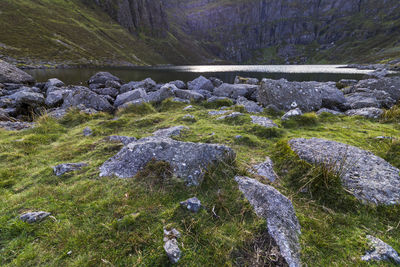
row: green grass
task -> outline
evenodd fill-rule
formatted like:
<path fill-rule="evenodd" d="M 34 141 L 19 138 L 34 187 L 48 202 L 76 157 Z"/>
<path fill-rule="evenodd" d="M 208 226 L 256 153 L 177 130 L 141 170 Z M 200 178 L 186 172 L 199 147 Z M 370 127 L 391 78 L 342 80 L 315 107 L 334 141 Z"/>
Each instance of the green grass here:
<path fill-rule="evenodd" d="M 332 192 L 332 188 L 338 188 L 335 179 L 328 189 L 317 184 L 313 188 L 327 196 L 299 192 L 299 186 L 292 183 L 296 178 L 313 177 L 324 174 L 322 181 L 329 181 L 329 171 L 301 164 L 285 146 L 285 140 L 297 137 L 320 137 L 350 144 L 370 151 L 396 165 L 399 158 L 398 142 L 385 140 L 376 140 L 376 136 L 399 136 L 400 127 L 394 122 L 382 122 L 350 117 L 310 115 L 315 123 L 305 123 L 298 127 L 285 127 L 267 132 L 251 125 L 248 113 L 237 121 L 224 122 L 208 115 L 208 109 L 201 104 L 193 104 L 194 109 L 186 111 L 168 101 L 158 106 L 130 107 L 118 113 L 116 121 L 110 114 L 83 115 L 73 110 L 64 119 L 57 121 L 46 116 L 37 119 L 37 128 L 19 132 L 0 131 L 0 266 L 169 266 L 168 259 L 163 250 L 163 226 L 174 227 L 183 234 L 179 242 L 183 255 L 178 266 L 222 266 L 243 265 L 243 258 L 248 264 L 260 252 L 256 250 L 265 235 L 265 222 L 256 217 L 250 205 L 242 197 L 233 178 L 236 174 L 245 175 L 247 167 L 264 160 L 266 156 L 272 156 L 276 162 L 276 170 L 282 180 L 273 186 L 292 200 L 302 228 L 301 243 L 303 264 L 310 266 L 388 266 L 388 263 L 361 263 L 360 258 L 367 248 L 366 234 L 379 237 L 400 251 L 399 207 L 367 207 L 340 191 Z M 105 137 L 116 134 L 140 138 L 151 135 L 155 130 L 176 125 L 187 125 L 190 129 L 177 139 L 184 141 L 225 144 L 230 146 L 238 153 L 235 164 L 215 166 L 208 172 L 201 186 L 186 188 L 182 181 L 172 177 L 168 164 L 153 162 L 135 179 L 100 178 L 98 167 L 121 149 L 121 145 L 104 141 Z M 51 212 L 53 216 L 40 223 L 31 225 L 21 222 L 17 216 L 28 210 L 42 210 Z M 86 162 L 90 166 L 60 177 L 53 175 L 52 166 L 67 162 Z M 190 213 L 180 207 L 179 202 L 194 196 L 198 197 L 205 207 L 197 214 Z M 89 126 L 94 132 L 93 136 L 83 137 L 82 130 Z M 182 117 L 188 113 L 196 116 L 196 121 L 182 121 Z M 279 116 L 265 115 L 280 124 Z M 336 196 L 347 196 L 335 201 Z"/>

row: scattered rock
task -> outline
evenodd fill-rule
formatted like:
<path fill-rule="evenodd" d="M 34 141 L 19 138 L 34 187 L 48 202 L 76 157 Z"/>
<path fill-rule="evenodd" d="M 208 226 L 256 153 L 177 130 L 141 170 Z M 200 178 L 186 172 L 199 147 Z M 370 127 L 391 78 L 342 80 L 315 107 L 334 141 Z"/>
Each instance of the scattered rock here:
<path fill-rule="evenodd" d="M 188 105 L 190 106 L 185 106 L 187 107 L 183 108 L 184 111 L 188 110 L 193 109 L 193 106 L 192 105 Z"/>
<path fill-rule="evenodd" d="M 361 116 L 363 117 L 372 119 L 376 119 L 380 118 L 383 113 L 383 110 L 376 108 L 371 107 L 369 108 L 365 108 L 349 110 L 345 112 L 345 115 L 350 116 Z"/>
<path fill-rule="evenodd" d="M 182 132 L 182 131 L 190 129 L 188 127 L 184 126 L 175 126 L 169 128 L 157 130 L 157 131 L 153 133 L 153 136 L 162 137 L 180 136 Z"/>
<path fill-rule="evenodd" d="M 89 165 L 85 163 L 68 163 L 66 164 L 61 164 L 54 167 L 53 166 L 54 173 L 56 176 L 60 176 L 68 172 L 79 170 L 83 167 L 85 167 Z"/>
<path fill-rule="evenodd" d="M 72 90 L 68 93 L 64 99 L 64 102 L 62 106 L 64 109 L 72 107 L 76 107 L 80 109 L 79 106 L 81 105 L 85 108 L 89 108 L 93 109 L 97 111 L 103 111 L 112 112 L 114 109 L 105 97 L 98 95 L 87 88 L 80 86 L 72 87 Z"/>
<path fill-rule="evenodd" d="M 190 114 L 187 114 L 183 116 L 182 119 L 183 120 L 188 121 L 192 121 L 192 122 L 196 121 L 196 120 L 195 116 L 194 116 Z"/>
<path fill-rule="evenodd" d="M 59 89 L 61 90 L 52 90 L 52 91 L 48 93 L 46 98 L 45 103 L 47 107 L 57 107 L 63 104 L 64 98 L 70 91 L 71 90 L 63 90 Z"/>
<path fill-rule="evenodd" d="M 218 78 L 214 77 L 210 77 L 209 79 L 212 83 L 214 86 L 214 87 L 218 87 L 223 84 L 223 81 Z"/>
<path fill-rule="evenodd" d="M 289 82 L 284 79 L 279 80 L 263 79 L 261 83 L 261 87 L 258 93 L 258 102 L 265 106 L 272 104 L 277 106 L 281 110 L 287 111 L 292 109 L 291 104 L 295 101 L 301 110 L 307 112 L 319 110 L 322 106 L 322 95 L 320 87 L 321 87 L 321 83 L 313 82 Z"/>
<path fill-rule="evenodd" d="M 105 88 L 109 88 L 120 89 L 121 85 L 118 81 L 114 80 L 107 80 L 105 84 Z"/>
<path fill-rule="evenodd" d="M 186 86 L 186 85 L 183 81 L 179 80 L 174 81 L 168 83 L 175 85 L 178 89 L 187 89 Z"/>
<path fill-rule="evenodd" d="M 231 99 L 227 97 L 221 97 L 213 96 L 207 99 L 208 104 L 209 103 L 213 103 L 217 101 L 232 101 L 232 103 L 233 103 L 232 99 Z"/>
<path fill-rule="evenodd" d="M 203 100 L 205 99 L 203 95 L 194 91 L 178 89 L 177 88 L 173 90 L 173 91 L 175 95 L 176 96 L 183 99 L 194 101 L 198 102 Z"/>
<path fill-rule="evenodd" d="M 300 158 L 310 163 L 324 164 L 330 166 L 334 166 L 341 177 L 342 185 L 357 198 L 365 202 L 381 205 L 392 205 L 400 203 L 400 170 L 391 165 L 383 159 L 367 151 L 349 145 L 327 140 L 315 138 L 307 139 L 300 138 L 290 140 L 289 144 L 293 151 L 298 154 Z"/>
<path fill-rule="evenodd" d="M 147 101 L 145 102 L 156 103 L 160 103 L 166 99 L 175 97 L 175 95 L 171 86 L 167 85 L 168 86 L 163 86 L 158 90 L 154 92 L 150 92 L 145 99 Z"/>
<path fill-rule="evenodd" d="M 181 206 L 186 208 L 190 211 L 196 213 L 200 210 L 201 206 L 201 202 L 198 198 L 194 197 L 192 198 L 185 200 L 187 201 L 180 202 L 180 204 Z"/>
<path fill-rule="evenodd" d="M 245 110 L 250 113 L 259 113 L 263 112 L 264 109 L 255 102 L 253 101 L 247 100 L 246 98 L 242 97 L 238 97 L 236 104 L 244 106 Z"/>
<path fill-rule="evenodd" d="M 47 93 L 47 91 L 50 87 L 54 87 L 59 88 L 65 86 L 64 82 L 63 82 L 60 80 L 56 78 L 51 78 L 53 79 L 50 79 L 46 82 L 44 86 L 44 89 Z"/>
<path fill-rule="evenodd" d="M 356 90 L 358 88 L 366 88 L 370 90 L 375 90 L 384 91 L 388 93 L 393 100 L 398 101 L 400 100 L 400 77 L 390 77 L 379 79 L 372 79 L 362 80 L 358 82 L 355 86 Z"/>
<path fill-rule="evenodd" d="M 16 131 L 23 130 L 31 128 L 33 128 L 35 124 L 34 123 L 15 121 L 0 121 L 0 128 L 2 128 L 9 131 Z"/>
<path fill-rule="evenodd" d="M 51 215 L 52 214 L 47 212 L 41 211 L 37 212 L 31 212 L 25 213 L 22 215 L 20 217 L 21 220 L 28 223 L 34 223 L 42 221 L 42 220 Z"/>
<path fill-rule="evenodd" d="M 205 172 L 210 164 L 217 163 L 221 161 L 229 161 L 235 159 L 235 153 L 229 147 L 213 144 L 206 144 L 176 141 L 168 138 L 158 137 L 143 138 L 126 146 L 117 154 L 105 162 L 100 168 L 100 177 L 116 175 L 121 178 L 128 178 L 133 177 L 152 160 L 164 161 L 170 164 L 173 169 L 175 175 L 179 178 L 185 180 L 188 185 L 200 185 Z"/>
<path fill-rule="evenodd" d="M 188 82 L 188 89 L 191 90 L 196 90 L 196 91 L 200 90 L 204 90 L 212 92 L 214 90 L 214 86 L 212 82 L 206 78 L 202 76 L 201 76 L 190 82 Z"/>
<path fill-rule="evenodd" d="M 337 111 L 325 108 L 323 108 L 316 112 L 317 115 L 320 115 L 324 113 L 328 113 L 334 115 L 344 115 L 344 113 Z"/>
<path fill-rule="evenodd" d="M 87 137 L 92 135 L 93 133 L 93 132 L 90 127 L 86 127 L 83 131 L 83 135 Z"/>
<path fill-rule="evenodd" d="M 115 108 L 116 107 L 119 107 L 128 102 L 147 97 L 147 94 L 144 89 L 136 89 L 132 91 L 131 91 L 118 95 L 114 103 Z"/>
<path fill-rule="evenodd" d="M 100 95 L 109 96 L 113 98 L 117 97 L 119 94 L 119 90 L 116 88 L 108 87 L 104 87 L 106 88 L 93 89 L 91 90 Z M 113 82 L 115 82 L 114 80 Z"/>
<path fill-rule="evenodd" d="M 189 100 L 176 97 L 172 99 L 173 102 L 182 103 L 188 104 L 191 102 Z"/>
<path fill-rule="evenodd" d="M 108 72 L 98 72 L 89 79 L 88 84 L 103 84 L 103 85 L 108 81 L 115 81 L 119 83 L 121 82 L 119 78 L 115 76 Z"/>
<path fill-rule="evenodd" d="M 294 267 L 301 266 L 300 257 L 300 246 L 298 237 L 301 233 L 300 229 L 300 225 L 297 218 L 291 201 L 272 187 L 261 183 L 253 179 L 246 177 L 241 177 L 237 176 L 235 179 L 239 185 L 240 190 L 253 207 L 257 215 L 266 219 L 268 234 L 274 239 L 280 250 L 281 255 L 286 261 L 289 266 Z"/>
<path fill-rule="evenodd" d="M 26 84 L 34 84 L 35 82 L 34 78 L 30 75 L 14 66 L 0 59 L 0 83 L 5 83 Z"/>
<path fill-rule="evenodd" d="M 180 236 L 180 232 L 175 229 L 170 230 L 172 231 L 166 231 L 168 230 L 164 229 L 164 239 L 163 239 L 165 243 L 164 245 L 164 249 L 171 263 L 176 264 L 179 260 L 181 256 L 181 252 L 178 245 L 177 238 L 181 237 Z"/>
<path fill-rule="evenodd" d="M 233 112 L 233 113 L 219 117 L 218 116 L 217 120 L 222 120 L 234 118 L 241 116 L 245 115 L 244 114 L 239 112 Z"/>
<path fill-rule="evenodd" d="M 147 92 L 152 92 L 157 91 L 157 85 L 155 81 L 150 78 L 148 78 L 146 79 L 138 82 L 134 81 L 130 82 L 127 84 L 122 85 L 120 89 L 120 93 L 124 93 L 137 89 L 143 89 Z"/>
<path fill-rule="evenodd" d="M 299 116 L 303 115 L 303 112 L 298 108 L 294 109 L 293 109 L 284 114 L 281 118 L 281 120 L 285 121 L 286 120 L 287 120 L 292 117 Z"/>
<path fill-rule="evenodd" d="M 235 99 L 238 99 L 240 96 L 248 98 L 249 97 L 257 90 L 258 90 L 258 86 L 257 85 L 237 84 L 229 84 L 225 83 L 220 86 L 214 89 L 214 92 L 213 92 L 215 96 L 224 97 Z"/>
<path fill-rule="evenodd" d="M 269 181 L 274 182 L 276 181 L 278 177 L 273 168 L 273 163 L 272 161 L 268 156 L 265 161 L 252 167 L 250 170 L 251 173 L 258 175 L 269 180 Z"/>
<path fill-rule="evenodd" d="M 343 110 L 347 107 L 346 106 L 345 104 L 347 100 L 344 95 L 343 92 L 336 88 L 336 86 L 333 82 L 332 84 L 328 83 L 320 83 L 318 84 L 320 85 L 315 87 L 321 92 L 322 100 L 322 107 L 330 109 L 339 110 Z"/>
<path fill-rule="evenodd" d="M 347 101 L 346 105 L 351 109 L 356 109 L 372 107 L 379 108 L 390 108 L 397 102 L 389 96 L 390 94 L 382 90 L 372 90 L 364 88 L 358 88 L 353 93 L 346 95 L 346 101 Z"/>
<path fill-rule="evenodd" d="M 208 115 L 212 116 L 216 116 L 223 115 L 229 112 L 228 110 L 219 110 L 217 111 L 210 111 L 209 110 Z"/>
<path fill-rule="evenodd" d="M 256 124 L 266 128 L 269 128 L 278 127 L 271 119 L 264 117 L 255 116 L 251 116 L 252 122 L 254 124 Z"/>
<path fill-rule="evenodd" d="M 368 239 L 371 246 L 372 246 L 372 250 L 367 252 L 361 259 L 368 262 L 371 261 L 393 261 L 399 265 L 400 265 L 400 258 L 398 253 L 390 246 L 381 240 L 375 237 L 368 235 L 367 234 L 367 239 Z"/>

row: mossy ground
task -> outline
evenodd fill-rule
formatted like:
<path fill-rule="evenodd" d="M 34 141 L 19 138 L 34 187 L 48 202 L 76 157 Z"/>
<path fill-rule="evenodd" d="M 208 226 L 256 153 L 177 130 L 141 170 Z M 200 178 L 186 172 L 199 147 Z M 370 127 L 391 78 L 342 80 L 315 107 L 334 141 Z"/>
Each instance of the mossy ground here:
<path fill-rule="evenodd" d="M 399 136 L 400 126 L 397 122 L 382 122 L 353 117 L 308 114 L 305 118 L 282 125 L 278 117 L 264 113 L 282 127 L 276 133 L 264 133 L 250 123 L 249 114 L 240 119 L 224 122 L 208 115 L 209 109 L 200 104 L 193 104 L 193 110 L 183 111 L 184 104 L 172 104 L 168 101 L 156 107 L 132 108 L 116 114 L 117 119 L 108 114 L 86 115 L 73 111 L 60 121 L 43 116 L 38 118 L 36 128 L 20 132 L 11 132 L 0 130 L 0 265 L 5 266 L 169 266 L 168 259 L 163 250 L 162 231 L 164 226 L 176 227 L 183 235 L 179 242 L 183 255 L 178 266 L 229 266 L 246 262 L 253 262 L 259 252 L 254 251 L 254 245 L 265 232 L 265 222 L 254 215 L 251 207 L 242 197 L 233 178 L 235 174 L 245 175 L 248 167 L 263 160 L 267 156 L 272 156 L 276 162 L 276 170 L 281 177 L 280 183 L 273 185 L 292 200 L 302 228 L 301 242 L 302 250 L 302 260 L 306 266 L 386 266 L 390 263 L 363 263 L 360 259 L 367 249 L 366 234 L 378 236 L 400 252 L 400 210 L 399 206 L 386 208 L 365 206 L 348 196 L 344 199 L 317 198 L 307 193 L 300 193 L 297 187 L 290 183 L 291 179 L 302 177 L 309 166 L 299 170 L 290 164 L 297 160 L 285 148 L 285 140 L 296 137 L 320 137 L 350 144 L 369 150 L 395 164 L 399 157 L 398 142 L 374 139 L 378 136 Z M 227 144 L 237 152 L 236 164 L 216 166 L 208 172 L 201 186 L 188 188 L 180 181 L 169 176 L 168 168 L 159 170 L 164 164 L 151 163 L 156 172 L 146 171 L 138 179 L 99 178 L 99 166 L 119 151 L 121 145 L 104 141 L 108 135 L 125 135 L 140 138 L 149 135 L 157 129 L 176 125 L 187 125 L 190 129 L 177 139 L 185 141 Z M 30 225 L 22 222 L 17 218 L 22 212 L 33 210 L 51 211 L 52 216 L 40 223 Z M 53 174 L 52 166 L 69 162 L 85 162 L 90 165 L 81 170 L 58 177 Z M 191 214 L 179 206 L 179 202 L 196 195 L 205 207 L 197 214 Z M 84 137 L 82 132 L 85 127 L 93 129 L 93 136 Z M 186 121 L 181 118 L 188 113 L 196 116 L 196 121 Z M 235 139 L 240 134 L 243 139 Z M 246 258 L 235 259 L 239 255 Z"/>

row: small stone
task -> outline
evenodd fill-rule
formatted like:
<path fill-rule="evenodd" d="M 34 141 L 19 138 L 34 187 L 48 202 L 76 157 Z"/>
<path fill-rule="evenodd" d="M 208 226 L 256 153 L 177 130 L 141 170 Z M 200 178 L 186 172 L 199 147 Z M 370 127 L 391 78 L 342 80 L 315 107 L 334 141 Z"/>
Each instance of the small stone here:
<path fill-rule="evenodd" d="M 396 263 L 400 265 L 400 258 L 398 253 L 390 246 L 381 240 L 375 237 L 368 235 L 367 238 L 368 239 L 371 246 L 372 246 L 372 250 L 367 252 L 361 259 L 368 262 L 371 261 L 388 261 L 392 260 Z"/>
<path fill-rule="evenodd" d="M 235 139 L 239 140 L 237 139 L 242 139 L 244 137 L 240 135 L 237 135 L 236 134 Z"/>
<path fill-rule="evenodd" d="M 224 110 L 220 110 L 218 111 L 210 111 L 209 110 L 208 115 L 213 116 L 223 115 L 229 112 L 230 111 Z"/>
<path fill-rule="evenodd" d="M 284 121 L 289 119 L 290 118 L 295 116 L 299 116 L 303 115 L 302 111 L 298 108 L 294 109 L 293 109 L 284 114 L 281 119 L 282 120 Z"/>
<path fill-rule="evenodd" d="M 93 133 L 90 127 L 86 127 L 83 131 L 83 135 L 87 137 L 87 136 L 91 136 Z"/>
<path fill-rule="evenodd" d="M 200 210 L 201 206 L 201 203 L 199 199 L 195 197 L 194 197 L 180 203 L 181 206 L 185 207 L 190 211 L 196 213 Z"/>
<path fill-rule="evenodd" d="M 222 120 L 230 118 L 235 118 L 243 115 L 245 115 L 239 112 L 234 112 L 228 115 L 222 116 L 217 118 L 217 120 Z"/>
<path fill-rule="evenodd" d="M 88 164 L 84 163 L 68 163 L 66 164 L 61 164 L 54 167 L 53 166 L 54 173 L 56 176 L 60 176 L 68 172 L 79 170 L 83 167 L 88 166 Z"/>
<path fill-rule="evenodd" d="M 185 111 L 191 109 L 193 109 L 193 106 L 192 105 L 188 105 L 190 106 L 186 106 L 186 107 L 182 109 Z"/>
<path fill-rule="evenodd" d="M 135 137 L 122 136 L 118 136 L 114 135 L 105 138 L 106 141 L 115 142 L 119 142 L 126 146 L 127 145 L 137 140 Z"/>
<path fill-rule="evenodd" d="M 176 239 L 172 239 L 165 242 L 164 247 L 164 249 L 171 263 L 175 264 L 179 261 L 181 256 L 181 252 L 179 248 L 178 243 Z"/>
<path fill-rule="evenodd" d="M 181 118 L 184 120 L 187 121 L 195 121 L 196 120 L 194 116 L 190 114 L 187 114 Z"/>
<path fill-rule="evenodd" d="M 272 182 L 274 182 L 276 181 L 278 177 L 275 172 L 273 168 L 273 163 L 272 161 L 268 156 L 265 161 L 252 167 L 250 170 L 251 173 L 256 174 L 265 178 Z"/>
<path fill-rule="evenodd" d="M 162 137 L 166 137 L 177 136 L 181 135 L 182 131 L 184 130 L 188 130 L 189 128 L 185 126 L 176 126 L 172 127 L 169 127 L 171 128 L 157 130 L 157 131 L 153 133 L 153 136 Z"/>
<path fill-rule="evenodd" d="M 251 116 L 252 122 L 254 124 L 256 124 L 266 128 L 271 128 L 278 127 L 271 119 L 264 117 L 255 116 Z"/>
<path fill-rule="evenodd" d="M 47 212 L 41 211 L 37 212 L 29 212 L 22 215 L 20 217 L 21 220 L 28 223 L 33 223 L 42 221 L 42 220 L 51 215 L 52 214 Z"/>

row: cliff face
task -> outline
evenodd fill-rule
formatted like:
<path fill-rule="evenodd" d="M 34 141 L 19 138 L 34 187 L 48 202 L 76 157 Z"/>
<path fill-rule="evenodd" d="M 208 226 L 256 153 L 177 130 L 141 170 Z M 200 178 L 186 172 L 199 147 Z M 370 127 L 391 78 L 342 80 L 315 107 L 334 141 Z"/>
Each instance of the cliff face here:
<path fill-rule="evenodd" d="M 155 37 L 164 37 L 168 29 L 168 26 L 162 2 L 161 0 L 95 0 L 95 3 L 99 6 L 123 27 L 129 30 L 130 33 L 136 34 L 140 32 Z"/>
<path fill-rule="evenodd" d="M 252 59 L 256 50 L 265 49 L 271 47 L 279 47 L 278 49 L 270 51 L 287 60 L 291 57 L 295 56 L 304 51 L 299 51 L 299 47 L 313 45 L 320 51 L 334 47 L 339 42 L 343 41 L 366 40 L 380 34 L 390 34 L 394 32 L 399 32 L 400 2 L 396 0 L 249 0 L 245 1 L 239 0 L 224 1 L 218 0 L 166 0 L 165 4 L 170 15 L 170 20 L 177 21 L 185 33 L 191 36 L 202 43 L 203 47 L 222 58 L 238 62 L 244 62 Z"/>

